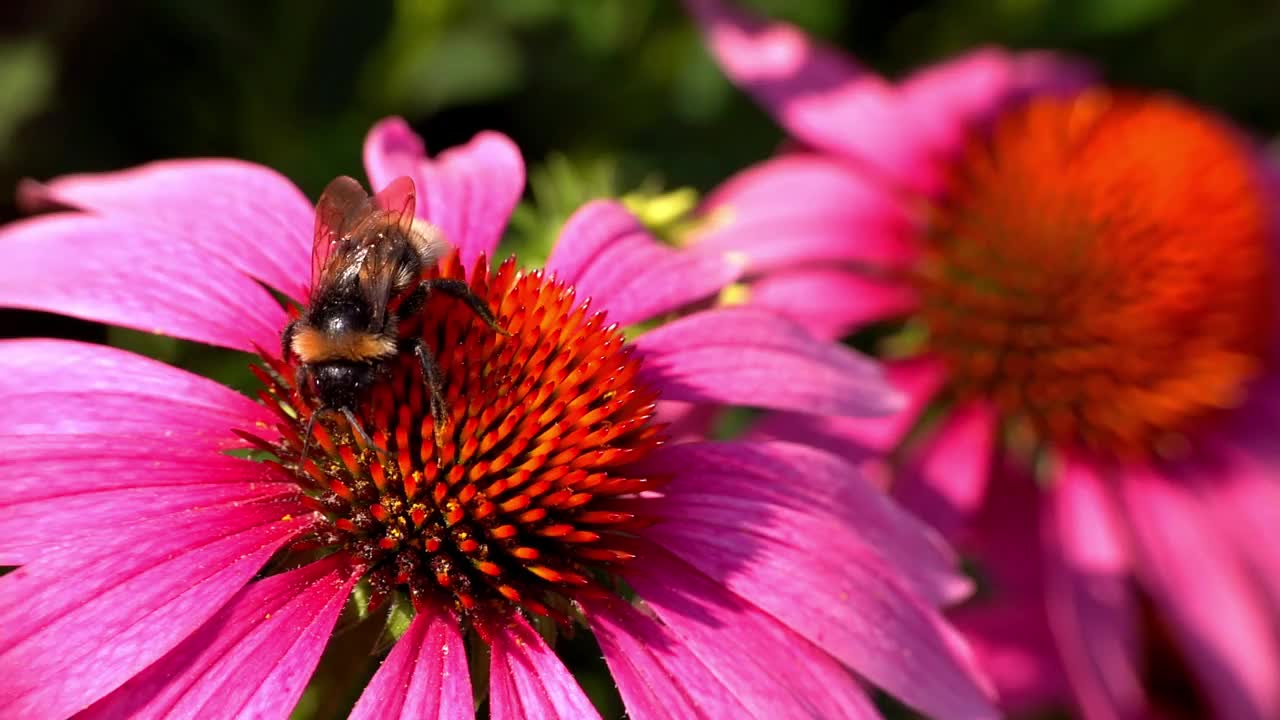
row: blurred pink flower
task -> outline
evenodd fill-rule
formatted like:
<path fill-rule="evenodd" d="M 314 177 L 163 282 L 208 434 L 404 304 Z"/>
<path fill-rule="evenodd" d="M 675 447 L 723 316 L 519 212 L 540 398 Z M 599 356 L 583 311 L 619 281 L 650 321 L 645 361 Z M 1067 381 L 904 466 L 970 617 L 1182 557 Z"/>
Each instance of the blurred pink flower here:
<path fill-rule="evenodd" d="M 273 355 L 288 314 L 266 288 L 299 302 L 305 297 L 314 209 L 298 189 L 270 169 L 228 160 L 169 161 L 115 173 L 67 177 L 24 189 L 26 203 L 74 207 L 0 228 L 0 303 L 96 320 L 262 355 L 260 404 L 202 377 L 110 347 L 45 339 L 0 342 L 0 441 L 8 470 L 0 495 L 0 563 L 20 566 L 0 581 L 0 714 L 7 717 L 287 717 L 304 690 L 352 590 L 363 581 L 373 596 L 411 598 L 416 614 L 358 701 L 353 718 L 472 717 L 475 713 L 465 636 L 473 632 L 489 644 L 489 712 L 493 718 L 593 717 L 588 698 L 527 618 L 542 614 L 593 631 L 631 717 L 874 717 L 863 679 L 936 717 L 971 718 L 995 714 L 960 644 L 935 608 L 968 587 L 934 534 L 857 477 L 847 462 L 814 448 L 784 442 L 661 442 L 653 400 L 744 404 L 803 413 L 877 414 L 897 406 L 876 365 L 764 311 L 739 308 L 693 311 L 625 341 L 617 326 L 651 321 L 717 293 L 740 270 L 717 252 L 678 252 L 658 243 L 615 202 L 592 202 L 569 219 L 544 272 L 486 264 L 524 187 L 524 163 L 508 138 L 488 132 L 431 160 L 403 120 L 377 124 L 366 142 L 365 163 L 376 188 L 408 174 L 419 189 L 418 214 L 441 227 L 461 252 L 438 272 L 468 280 L 514 334 L 503 338 L 437 303 L 401 326 L 447 348 L 451 439 L 436 449 L 412 359 L 397 364 L 363 409 L 383 456 L 361 448 L 347 430 L 321 426 L 305 472 L 294 471 L 302 427 L 288 362 Z M 249 439 L 282 461 L 254 461 L 226 453 Z"/>
<path fill-rule="evenodd" d="M 1180 672 L 1218 718 L 1280 718 L 1280 447 L 1272 432 L 1280 413 L 1277 397 L 1274 176 L 1247 138 L 1210 113 L 1167 96 L 1115 91 L 1093 84 L 1087 70 L 1044 54 L 979 50 L 891 83 L 790 26 L 758 19 L 718 0 L 688 0 L 713 54 L 730 78 L 759 101 L 795 140 L 787 151 L 733 177 L 707 199 L 695 247 L 744 253 L 747 305 L 785 312 L 821 336 L 836 338 L 881 321 L 904 321 L 887 371 L 910 399 L 905 411 L 886 419 L 805 418 L 783 413 L 764 419 L 754 437 L 809 442 L 860 462 L 892 452 L 892 493 L 983 561 L 991 582 L 986 603 L 974 603 L 956 613 L 1010 709 L 1022 709 L 1063 695 L 1065 673 L 1078 705 L 1089 718 L 1130 718 L 1165 712 L 1157 675 Z"/>

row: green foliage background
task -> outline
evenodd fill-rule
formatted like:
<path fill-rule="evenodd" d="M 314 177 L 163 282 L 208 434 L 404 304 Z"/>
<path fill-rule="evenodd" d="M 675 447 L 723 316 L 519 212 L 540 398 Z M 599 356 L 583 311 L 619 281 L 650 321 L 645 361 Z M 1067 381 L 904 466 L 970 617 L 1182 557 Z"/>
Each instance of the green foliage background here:
<path fill-rule="evenodd" d="M 273 166 L 295 180 L 312 198 L 336 174 L 362 175 L 360 142 L 372 121 L 390 114 L 404 115 L 438 151 L 487 128 L 502 130 L 519 142 L 530 168 L 529 202 L 518 211 L 509 242 L 534 258 L 544 252 L 565 215 L 584 199 L 641 188 L 710 187 L 737 169 L 767 156 L 782 139 L 770 119 L 728 85 L 701 48 L 696 34 L 675 0 L 232 0 L 221 2 L 175 0 L 16 0 L 0 6 L 0 221 L 16 217 L 11 190 L 21 178 L 117 168 L 168 156 L 235 156 Z M 873 68 L 892 76 L 974 46 L 991 43 L 1067 50 L 1089 57 L 1114 83 L 1168 89 L 1218 109 L 1267 141 L 1280 127 L 1280 3 L 1270 0 L 878 0 L 759 0 L 749 3 L 846 48 Z M 244 357 L 34 313 L 0 312 L 0 335 L 54 335 L 115 342 L 245 387 Z M 340 636 L 320 672 L 333 681 L 307 696 L 300 716 L 336 716 L 358 691 L 343 657 L 368 657 L 373 639 L 357 631 Z M 593 646 L 579 642 L 566 650 L 606 712 L 619 712 Z M 362 659 L 358 675 L 374 667 Z"/>

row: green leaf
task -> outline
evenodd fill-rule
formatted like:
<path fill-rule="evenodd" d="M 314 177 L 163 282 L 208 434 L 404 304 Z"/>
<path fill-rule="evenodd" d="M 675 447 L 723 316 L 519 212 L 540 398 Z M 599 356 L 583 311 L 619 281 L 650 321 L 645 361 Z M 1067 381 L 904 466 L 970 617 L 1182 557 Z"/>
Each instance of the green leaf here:
<path fill-rule="evenodd" d="M 43 108 L 51 97 L 54 78 L 53 58 L 47 47 L 39 41 L 30 41 L 0 43 L 0 98 L 4 99 L 0 104 L 0 148 L 7 147 L 21 124 Z"/>

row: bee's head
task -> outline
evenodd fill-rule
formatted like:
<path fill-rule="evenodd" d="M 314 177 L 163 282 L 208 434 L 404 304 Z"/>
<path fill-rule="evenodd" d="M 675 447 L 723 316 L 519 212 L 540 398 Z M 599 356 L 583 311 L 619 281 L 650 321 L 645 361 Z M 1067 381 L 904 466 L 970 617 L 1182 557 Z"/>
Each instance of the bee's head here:
<path fill-rule="evenodd" d="M 354 409 L 363 393 L 374 383 L 376 371 L 375 365 L 368 363 L 341 361 L 331 361 L 315 365 L 311 370 L 311 377 L 315 396 L 322 407 L 336 409 Z"/>

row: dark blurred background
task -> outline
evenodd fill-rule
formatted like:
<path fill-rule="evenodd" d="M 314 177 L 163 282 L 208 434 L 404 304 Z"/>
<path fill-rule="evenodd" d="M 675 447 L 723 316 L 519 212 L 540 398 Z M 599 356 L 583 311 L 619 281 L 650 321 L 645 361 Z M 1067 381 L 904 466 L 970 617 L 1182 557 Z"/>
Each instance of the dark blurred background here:
<path fill-rule="evenodd" d="M 481 128 L 497 128 L 517 139 L 532 167 L 561 152 L 588 182 L 626 187 L 656 174 L 668 185 L 709 186 L 736 168 L 766 155 L 780 138 L 774 125 L 721 79 L 674 0 L 404 0 L 343 3 L 323 0 L 234 0 L 212 3 L 178 0 L 47 0 L 4 3 L 0 10 L 0 214 L 13 217 L 11 188 L 20 177 L 116 168 L 163 157 L 229 154 L 281 169 L 312 196 L 336 173 L 358 174 L 361 138 L 372 121 L 387 114 L 406 115 L 436 149 L 464 141 Z M 770 0 L 749 3 L 806 27 L 891 75 L 982 43 L 1059 48 L 1091 56 L 1114 82 L 1168 88 L 1220 109 L 1266 138 L 1280 126 L 1280 4 L 1272 0 L 954 0 L 950 2 L 847 0 Z"/>
<path fill-rule="evenodd" d="M 360 160 L 363 135 L 374 120 L 390 114 L 405 115 L 435 151 L 465 141 L 482 128 L 500 129 L 518 141 L 530 167 L 530 188 L 514 225 L 515 246 L 539 250 L 571 208 L 591 197 L 641 188 L 709 188 L 737 169 L 768 156 L 782 135 L 766 116 L 727 84 L 701 48 L 697 34 L 673 0 L 230 0 L 215 3 L 184 0 L 12 0 L 0 4 L 0 222 L 14 219 L 13 190 L 19 179 L 125 167 L 163 157 L 234 156 L 276 167 L 312 197 L 336 174 L 364 175 Z M 758 0 L 747 4 L 804 26 L 891 77 L 980 44 L 1062 49 L 1091 58 L 1113 83 L 1168 89 L 1222 111 L 1269 143 L 1280 128 L 1280 3 L 1275 0 L 895 0 Z M 0 312 L 0 336 L 53 335 L 114 342 L 247 388 L 244 356 L 35 313 Z M 360 689 L 329 654 L 319 676 L 346 679 L 307 697 L 299 716 L 340 716 Z M 606 714 L 619 709 L 594 647 L 575 640 L 564 652 Z M 347 636 L 355 647 L 370 640 Z M 367 646 L 351 653 L 368 658 Z"/>

